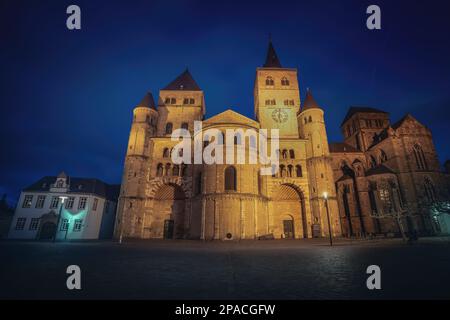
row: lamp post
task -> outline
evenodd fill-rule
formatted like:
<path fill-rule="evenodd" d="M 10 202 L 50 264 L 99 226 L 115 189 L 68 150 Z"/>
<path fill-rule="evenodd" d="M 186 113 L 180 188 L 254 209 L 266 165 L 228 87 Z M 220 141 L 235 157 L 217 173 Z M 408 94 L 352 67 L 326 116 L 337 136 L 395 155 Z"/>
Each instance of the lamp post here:
<path fill-rule="evenodd" d="M 53 240 L 54 243 L 56 240 L 57 235 L 61 218 L 62 210 L 63 205 L 65 201 L 68 197 L 64 196 L 59 196 L 59 199 L 61 199 L 61 206 L 60 206 L 58 218 L 56 227 L 55 234 Z"/>
<path fill-rule="evenodd" d="M 327 215 L 328 227 L 329 234 L 330 246 L 334 245 L 333 244 L 332 239 L 332 235 L 330 219 L 328 205 L 328 194 L 329 193 L 325 192 L 323 194 L 325 205 Z"/>

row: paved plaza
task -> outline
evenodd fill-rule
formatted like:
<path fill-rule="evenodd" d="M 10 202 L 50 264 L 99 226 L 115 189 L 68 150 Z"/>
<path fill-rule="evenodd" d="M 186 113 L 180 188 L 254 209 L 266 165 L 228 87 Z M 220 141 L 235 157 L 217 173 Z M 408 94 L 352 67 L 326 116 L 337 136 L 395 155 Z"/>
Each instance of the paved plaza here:
<path fill-rule="evenodd" d="M 216 242 L 186 241 L 126 241 L 121 244 L 114 242 L 53 243 L 49 242 L 0 242 L 0 299 L 7 299 L 323 299 L 450 299 L 450 238 L 427 238 L 414 245 L 407 245 L 399 239 L 387 240 L 359 241 L 339 240 L 331 248 L 325 240 Z M 382 290 L 369 291 L 366 286 L 366 267 L 374 264 L 380 266 Z M 66 285 L 66 268 L 70 265 L 78 265 L 81 269 L 82 290 L 67 290 Z"/>

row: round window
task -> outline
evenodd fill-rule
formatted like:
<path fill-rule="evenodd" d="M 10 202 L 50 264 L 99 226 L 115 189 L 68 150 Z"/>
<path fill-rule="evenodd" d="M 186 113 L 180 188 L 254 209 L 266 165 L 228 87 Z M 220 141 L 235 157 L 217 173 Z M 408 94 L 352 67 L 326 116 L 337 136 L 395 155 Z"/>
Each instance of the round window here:
<path fill-rule="evenodd" d="M 226 235 L 227 239 L 231 239 L 232 238 L 232 234 L 231 233 L 227 233 Z"/>

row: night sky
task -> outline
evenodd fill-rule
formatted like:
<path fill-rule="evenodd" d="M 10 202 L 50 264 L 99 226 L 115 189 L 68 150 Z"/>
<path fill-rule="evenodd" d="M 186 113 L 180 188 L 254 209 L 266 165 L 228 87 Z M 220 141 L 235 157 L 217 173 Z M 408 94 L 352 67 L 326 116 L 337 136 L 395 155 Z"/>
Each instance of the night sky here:
<path fill-rule="evenodd" d="M 187 67 L 206 95 L 207 118 L 229 108 L 253 118 L 253 85 L 256 67 L 263 65 L 270 33 L 283 67 L 298 67 L 302 98 L 308 86 L 325 112 L 330 141 L 342 140 L 339 126 L 350 105 L 369 106 L 389 111 L 393 123 L 409 112 L 432 130 L 441 162 L 449 158 L 448 130 L 450 105 L 450 6 L 447 1 L 311 1 L 136 1 L 83 1 L 79 0 L 38 1 L 2 0 L 0 4 L 0 104 L 1 108 L 0 127 L 0 194 L 7 193 L 9 201 L 14 204 L 21 189 L 46 175 L 56 175 L 62 170 L 73 176 L 98 178 L 110 183 L 120 183 L 133 109 L 148 90 L 157 98 L 159 89 L 168 84 Z M 369 31 L 366 27 L 366 7 L 377 3 L 382 9 L 382 31 Z M 66 27 L 66 7 L 71 4 L 80 5 L 82 13 L 82 30 L 70 32 Z"/>

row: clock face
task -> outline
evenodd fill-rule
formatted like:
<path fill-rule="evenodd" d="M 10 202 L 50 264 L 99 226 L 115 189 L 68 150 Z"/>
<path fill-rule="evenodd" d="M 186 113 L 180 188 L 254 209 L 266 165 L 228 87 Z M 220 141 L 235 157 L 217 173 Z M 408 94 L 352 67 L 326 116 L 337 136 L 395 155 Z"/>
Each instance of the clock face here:
<path fill-rule="evenodd" d="M 282 123 L 286 122 L 288 119 L 288 114 L 286 111 L 279 109 L 272 111 L 272 117 L 275 122 Z"/>

